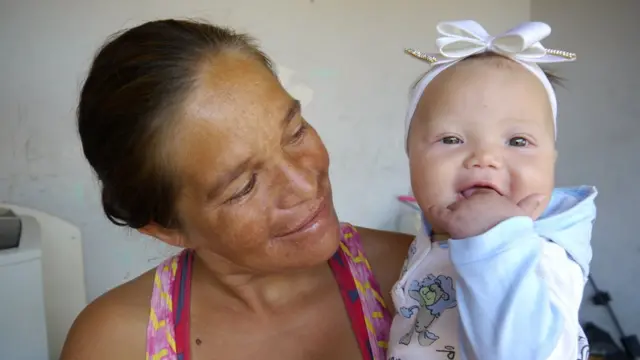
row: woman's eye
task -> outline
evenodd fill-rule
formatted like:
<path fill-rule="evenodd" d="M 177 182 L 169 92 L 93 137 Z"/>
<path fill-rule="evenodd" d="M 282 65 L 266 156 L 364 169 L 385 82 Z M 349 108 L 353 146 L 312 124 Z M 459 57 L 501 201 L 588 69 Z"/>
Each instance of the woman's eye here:
<path fill-rule="evenodd" d="M 518 147 L 526 147 L 528 144 L 529 146 L 529 141 L 526 139 L 522 137 L 514 137 L 509 140 L 509 146 Z"/>
<path fill-rule="evenodd" d="M 301 140 L 304 136 L 306 132 L 307 128 L 307 124 L 303 122 L 300 126 L 295 132 L 292 137 L 291 142 L 291 143 L 295 143 Z"/>
<path fill-rule="evenodd" d="M 238 200 L 247 195 L 253 190 L 256 184 L 257 178 L 257 174 L 253 173 L 250 179 L 245 186 L 241 189 L 228 200 L 228 202 L 232 202 L 233 201 Z"/>
<path fill-rule="evenodd" d="M 452 145 L 461 144 L 462 142 L 463 141 L 459 138 L 454 136 L 449 136 L 442 138 L 441 141 L 443 144 Z"/>

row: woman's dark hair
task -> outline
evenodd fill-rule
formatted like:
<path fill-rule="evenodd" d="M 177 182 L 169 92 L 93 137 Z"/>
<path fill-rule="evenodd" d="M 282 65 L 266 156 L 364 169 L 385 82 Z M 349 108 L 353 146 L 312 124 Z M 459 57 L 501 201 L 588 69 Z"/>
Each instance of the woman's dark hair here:
<path fill-rule="evenodd" d="M 161 155 L 165 136 L 175 122 L 174 115 L 194 86 L 203 62 L 225 51 L 241 52 L 258 60 L 273 72 L 272 63 L 249 36 L 203 22 L 167 19 L 149 22 L 113 35 L 96 54 L 81 92 L 77 112 L 79 133 L 85 156 L 101 183 L 103 208 L 108 219 L 115 224 L 138 229 L 154 222 L 165 227 L 178 227 L 179 222 L 175 212 L 175 201 L 178 190 L 177 181 Z"/>

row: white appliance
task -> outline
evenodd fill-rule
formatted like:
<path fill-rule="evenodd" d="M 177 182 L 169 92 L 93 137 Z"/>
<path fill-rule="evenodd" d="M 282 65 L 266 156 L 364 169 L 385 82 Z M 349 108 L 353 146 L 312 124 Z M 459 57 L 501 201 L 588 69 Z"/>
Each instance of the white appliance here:
<path fill-rule="evenodd" d="M 20 216 L 21 222 L 21 228 L 20 243 L 18 247 L 4 250 L 0 250 L 0 352 L 2 359 L 13 360 L 49 360 L 43 289 L 43 276 L 41 258 L 41 235 L 39 223 L 31 216 Z"/>

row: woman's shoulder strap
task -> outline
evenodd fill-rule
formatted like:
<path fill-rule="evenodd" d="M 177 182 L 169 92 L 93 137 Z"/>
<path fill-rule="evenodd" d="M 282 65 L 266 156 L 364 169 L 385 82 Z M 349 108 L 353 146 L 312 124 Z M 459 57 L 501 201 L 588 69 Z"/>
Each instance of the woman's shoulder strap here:
<path fill-rule="evenodd" d="M 171 360 L 177 358 L 176 354 L 174 316 L 173 286 L 181 263 L 180 259 L 184 256 L 185 252 L 183 252 L 167 259 L 157 266 L 155 274 L 150 306 L 149 322 L 147 328 L 147 340 L 146 349 L 147 359 L 154 359 L 159 358 Z"/>
<path fill-rule="evenodd" d="M 363 248 L 360 235 L 355 227 L 350 224 L 341 224 L 341 230 L 342 236 L 340 249 L 349 265 L 350 270 L 360 297 L 362 304 L 365 321 L 374 353 L 378 350 L 378 355 L 373 357 L 377 359 L 381 357 L 386 351 L 387 344 L 391 322 L 391 316 L 383 299 L 380 293 L 380 287 L 376 280 Z"/>

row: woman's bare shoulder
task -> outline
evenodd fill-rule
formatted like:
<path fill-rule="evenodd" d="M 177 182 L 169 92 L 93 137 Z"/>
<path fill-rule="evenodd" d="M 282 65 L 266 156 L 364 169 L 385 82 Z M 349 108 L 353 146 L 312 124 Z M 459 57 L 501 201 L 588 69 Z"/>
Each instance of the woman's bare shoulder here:
<path fill-rule="evenodd" d="M 357 230 L 360 235 L 365 253 L 373 271 L 374 275 L 380 286 L 384 298 L 388 305 L 391 305 L 390 291 L 393 285 L 398 279 L 410 245 L 415 236 L 401 233 L 379 230 L 367 228 L 357 227 Z"/>
<path fill-rule="evenodd" d="M 90 303 L 77 317 L 68 334 L 61 356 L 61 360 L 82 360 L 131 359 L 141 359 L 145 358 L 146 328 L 149 316 L 149 309 L 153 283 L 154 270 L 150 270 L 138 277 L 107 292 Z"/>
<path fill-rule="evenodd" d="M 384 250 L 397 249 L 401 248 L 406 251 L 414 237 L 413 235 L 397 232 L 355 226 L 362 240 L 365 247 L 370 247 L 377 250 Z"/>

